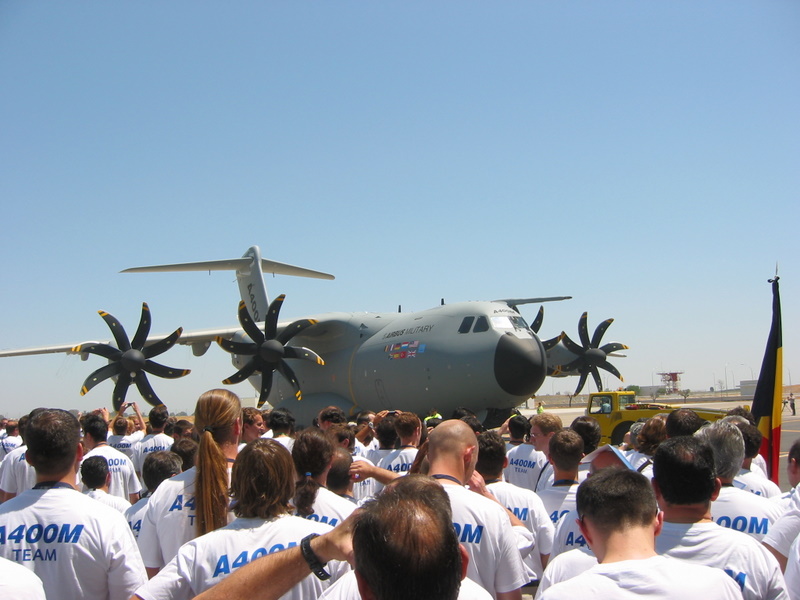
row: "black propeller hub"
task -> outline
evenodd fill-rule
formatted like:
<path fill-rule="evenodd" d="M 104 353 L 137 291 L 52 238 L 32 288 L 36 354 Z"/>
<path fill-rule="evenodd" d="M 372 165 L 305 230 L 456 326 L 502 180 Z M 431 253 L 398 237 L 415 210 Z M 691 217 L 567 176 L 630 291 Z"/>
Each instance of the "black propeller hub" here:
<path fill-rule="evenodd" d="M 126 350 L 120 359 L 123 369 L 127 372 L 132 374 L 141 371 L 145 365 L 146 357 L 140 350 L 134 349 Z"/>
<path fill-rule="evenodd" d="M 585 351 L 584 356 L 585 361 L 591 366 L 596 367 L 600 365 L 607 360 L 606 353 L 602 350 L 598 348 L 590 348 Z"/>
<path fill-rule="evenodd" d="M 275 364 L 284 358 L 285 354 L 284 345 L 275 339 L 269 339 L 262 343 L 259 348 L 259 355 L 267 364 Z"/>

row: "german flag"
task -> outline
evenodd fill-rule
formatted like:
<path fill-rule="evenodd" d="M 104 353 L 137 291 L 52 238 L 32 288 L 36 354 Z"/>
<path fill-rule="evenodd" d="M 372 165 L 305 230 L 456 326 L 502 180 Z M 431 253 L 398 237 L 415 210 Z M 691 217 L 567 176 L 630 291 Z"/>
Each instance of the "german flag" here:
<path fill-rule="evenodd" d="M 752 413 L 763 436 L 760 452 L 767 464 L 769 478 L 778 485 L 779 481 L 779 463 L 781 428 L 782 394 L 782 332 L 780 298 L 777 273 L 775 278 L 768 281 L 772 286 L 773 297 L 772 322 L 752 406 Z"/>

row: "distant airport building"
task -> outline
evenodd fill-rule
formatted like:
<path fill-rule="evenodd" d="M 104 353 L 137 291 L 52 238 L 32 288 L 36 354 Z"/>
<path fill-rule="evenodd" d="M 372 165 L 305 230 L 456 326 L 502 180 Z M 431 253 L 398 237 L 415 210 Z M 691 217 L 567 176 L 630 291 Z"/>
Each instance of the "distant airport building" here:
<path fill-rule="evenodd" d="M 757 387 L 758 379 L 754 380 L 744 380 L 740 381 L 740 394 L 742 397 L 753 398 L 755 393 L 756 385 Z"/>

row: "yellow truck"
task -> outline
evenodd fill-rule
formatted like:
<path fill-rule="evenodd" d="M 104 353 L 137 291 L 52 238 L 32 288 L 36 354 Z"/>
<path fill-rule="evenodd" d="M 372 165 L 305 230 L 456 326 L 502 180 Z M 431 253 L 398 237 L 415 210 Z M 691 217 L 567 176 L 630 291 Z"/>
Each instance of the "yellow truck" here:
<path fill-rule="evenodd" d="M 591 392 L 585 414 L 594 417 L 600 424 L 602 433 L 601 444 L 620 444 L 632 424 L 642 418 L 646 419 L 661 413 L 668 413 L 681 406 L 649 402 L 637 402 L 635 392 L 629 391 Z M 726 415 L 726 411 L 718 409 L 699 409 L 691 407 L 701 418 L 711 421 L 718 420 Z"/>

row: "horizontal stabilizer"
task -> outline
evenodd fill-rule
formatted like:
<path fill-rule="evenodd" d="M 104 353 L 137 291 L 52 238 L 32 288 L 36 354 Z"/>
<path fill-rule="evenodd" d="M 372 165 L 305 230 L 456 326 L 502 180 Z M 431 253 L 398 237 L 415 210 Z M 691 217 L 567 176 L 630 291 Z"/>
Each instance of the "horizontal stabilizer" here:
<path fill-rule="evenodd" d="M 232 259 L 149 266 L 124 269 L 121 273 L 170 272 L 213 271 L 230 270 L 244 272 L 248 270 L 253 261 L 250 257 Z M 333 280 L 334 276 L 330 274 L 265 259 L 261 259 L 261 266 L 264 273 Z"/>

